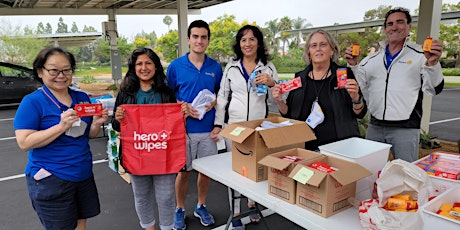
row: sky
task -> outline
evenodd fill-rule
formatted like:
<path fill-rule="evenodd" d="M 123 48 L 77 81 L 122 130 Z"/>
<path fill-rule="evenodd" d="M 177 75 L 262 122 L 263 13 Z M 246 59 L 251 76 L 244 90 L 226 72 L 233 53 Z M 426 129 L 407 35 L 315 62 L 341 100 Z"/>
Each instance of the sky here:
<path fill-rule="evenodd" d="M 299 17 L 305 19 L 315 27 L 333 25 L 335 22 L 340 24 L 358 22 L 362 21 L 365 12 L 371 9 L 375 9 L 381 5 L 397 7 L 398 6 L 408 8 L 413 15 L 421 0 L 355 0 L 351 1 L 337 0 L 236 0 L 210 7 L 201 10 L 202 15 L 189 15 L 188 22 L 198 19 L 202 19 L 208 22 L 210 22 L 225 14 L 236 16 L 236 22 L 241 23 L 246 20 L 250 23 L 255 22 L 259 26 L 264 27 L 266 22 L 277 18 L 280 19 L 285 16 L 294 19 Z M 118 31 L 122 36 L 132 40 L 135 35 L 143 31 L 149 33 L 155 31 L 158 37 L 162 36 L 168 31 L 168 27 L 163 22 L 163 18 L 167 15 L 118 15 L 116 19 Z M 36 16 L 5 16 L 0 18 L 8 21 L 13 25 L 18 25 L 22 27 L 28 25 L 35 29 L 39 22 L 50 23 L 53 29 L 56 30 L 59 16 L 40 16 L 38 22 Z M 98 16 L 62 16 L 69 29 L 75 21 L 80 31 L 86 26 L 93 26 L 97 31 L 101 31 L 101 26 L 103 21 L 108 21 L 108 17 L 105 15 Z M 177 15 L 168 15 L 174 20 L 169 29 L 177 29 Z M 457 4 L 460 0 L 442 0 L 442 3 Z"/>

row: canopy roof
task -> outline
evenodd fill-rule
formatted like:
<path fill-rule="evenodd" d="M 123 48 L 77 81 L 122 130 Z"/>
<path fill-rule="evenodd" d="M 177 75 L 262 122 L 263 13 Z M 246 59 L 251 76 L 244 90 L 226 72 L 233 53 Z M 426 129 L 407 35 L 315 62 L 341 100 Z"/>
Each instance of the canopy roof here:
<path fill-rule="evenodd" d="M 0 0 L 0 15 L 4 16 L 9 15 L 76 15 L 99 14 L 106 14 L 108 9 L 112 10 L 115 9 L 117 14 L 177 14 L 177 1 L 173 0 Z M 231 1 L 232 0 L 188 0 L 188 10 L 199 10 L 203 8 Z"/>

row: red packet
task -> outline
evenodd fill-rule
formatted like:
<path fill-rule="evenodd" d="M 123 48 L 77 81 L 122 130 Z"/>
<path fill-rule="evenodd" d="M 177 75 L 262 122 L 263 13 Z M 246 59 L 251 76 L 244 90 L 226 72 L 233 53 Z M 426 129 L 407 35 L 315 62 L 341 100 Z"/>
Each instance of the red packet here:
<path fill-rule="evenodd" d="M 338 89 L 345 88 L 347 81 L 347 69 L 345 68 L 338 68 L 337 71 L 337 87 Z"/>
<path fill-rule="evenodd" d="M 318 169 L 316 170 L 322 171 L 328 173 L 333 172 L 338 170 L 338 169 L 327 164 L 322 162 L 317 161 L 315 162 L 314 162 L 309 165 L 307 165 L 311 168 Z"/>
<path fill-rule="evenodd" d="M 79 117 L 94 116 L 102 116 L 102 112 L 103 108 L 102 104 L 77 104 L 74 109 L 77 113 Z"/>
<path fill-rule="evenodd" d="M 285 81 L 284 81 L 280 83 L 280 93 L 283 93 L 288 92 L 295 89 L 300 88 L 302 85 L 300 77 L 297 77 L 291 80 Z"/>

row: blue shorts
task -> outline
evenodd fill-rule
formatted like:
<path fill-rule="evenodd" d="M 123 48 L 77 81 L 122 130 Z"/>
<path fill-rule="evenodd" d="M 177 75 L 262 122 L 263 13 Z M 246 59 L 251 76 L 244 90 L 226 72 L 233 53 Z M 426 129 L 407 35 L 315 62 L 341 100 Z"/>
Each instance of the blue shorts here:
<path fill-rule="evenodd" d="M 100 213 L 100 205 L 95 181 L 93 176 L 81 182 L 74 182 L 62 180 L 52 175 L 41 180 L 37 181 L 31 176 L 26 176 L 27 184 L 32 205 L 45 229 L 50 230 L 58 230 L 70 229 L 74 230 L 76 228 L 78 219 L 85 219 L 96 216 Z"/>

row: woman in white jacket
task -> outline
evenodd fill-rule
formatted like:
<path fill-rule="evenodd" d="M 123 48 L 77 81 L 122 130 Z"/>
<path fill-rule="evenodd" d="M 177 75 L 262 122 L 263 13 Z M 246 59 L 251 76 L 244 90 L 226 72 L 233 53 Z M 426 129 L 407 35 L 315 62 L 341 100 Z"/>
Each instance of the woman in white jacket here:
<path fill-rule="evenodd" d="M 218 141 L 217 135 L 221 130 L 221 128 L 230 123 L 266 118 L 268 114 L 268 106 L 267 104 L 268 94 L 265 90 L 269 87 L 273 87 L 278 80 L 278 75 L 275 67 L 272 63 L 268 61 L 269 57 L 263 38 L 263 34 L 258 27 L 250 25 L 245 25 L 238 31 L 233 48 L 236 58 L 229 62 L 225 68 L 218 95 L 216 108 L 215 127 L 212 132 Z M 240 220 L 232 222 L 234 229 L 240 230 L 244 228 Z M 235 216 L 239 214 L 240 210 L 239 205 L 239 200 L 235 200 L 234 207 L 234 212 Z M 257 222 L 261 218 L 257 215 L 251 215 L 251 222 Z M 227 151 L 231 151 L 231 140 L 226 140 Z M 248 200 L 248 206 L 252 208 L 256 205 L 252 200 Z"/>

